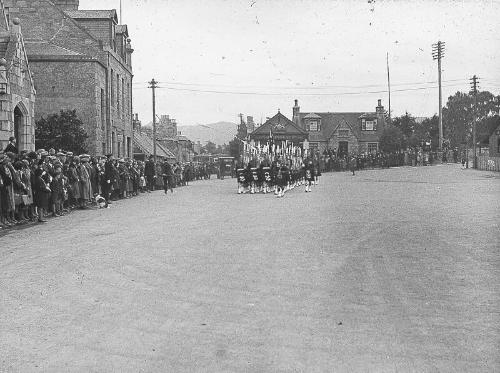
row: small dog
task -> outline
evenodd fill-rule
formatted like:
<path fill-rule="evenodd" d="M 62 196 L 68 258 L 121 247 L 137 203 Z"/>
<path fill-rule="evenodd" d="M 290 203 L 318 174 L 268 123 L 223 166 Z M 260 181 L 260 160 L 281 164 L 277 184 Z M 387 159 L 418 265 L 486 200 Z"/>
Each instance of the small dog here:
<path fill-rule="evenodd" d="M 96 203 L 99 207 L 100 208 L 109 208 L 109 206 L 105 198 L 99 195 L 98 194 L 95 198 Z"/>

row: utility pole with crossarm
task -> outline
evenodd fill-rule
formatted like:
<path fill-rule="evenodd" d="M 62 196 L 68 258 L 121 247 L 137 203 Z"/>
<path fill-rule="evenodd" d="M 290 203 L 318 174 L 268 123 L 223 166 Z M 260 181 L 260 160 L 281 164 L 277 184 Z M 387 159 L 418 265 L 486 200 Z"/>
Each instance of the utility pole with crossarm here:
<path fill-rule="evenodd" d="M 442 111 L 442 96 L 441 73 L 441 60 L 444 56 L 445 42 L 438 41 L 438 42 L 432 45 L 432 53 L 433 59 L 438 61 L 438 72 L 439 94 L 439 150 L 442 151 L 443 149 L 443 134 Z"/>
<path fill-rule="evenodd" d="M 477 153 L 476 155 L 477 147 L 476 129 L 477 125 L 477 98 L 478 82 L 479 78 L 475 75 L 471 78 L 471 93 L 473 94 L 474 98 L 473 121 L 472 133 L 473 143 L 473 168 L 477 169 Z"/>
<path fill-rule="evenodd" d="M 157 135 L 156 134 L 156 111 L 155 94 L 155 90 L 157 87 L 158 82 L 153 78 L 149 83 L 151 85 L 148 87 L 152 89 L 152 100 L 153 120 L 153 152 L 154 162 L 156 163 L 157 159 L 156 142 Z"/>

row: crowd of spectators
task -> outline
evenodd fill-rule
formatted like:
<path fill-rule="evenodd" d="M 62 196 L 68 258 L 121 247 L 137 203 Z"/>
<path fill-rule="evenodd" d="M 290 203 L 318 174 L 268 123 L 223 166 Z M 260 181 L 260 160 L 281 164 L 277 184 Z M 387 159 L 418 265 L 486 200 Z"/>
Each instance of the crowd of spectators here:
<path fill-rule="evenodd" d="M 380 151 L 361 154 L 342 154 L 330 149 L 324 151 L 322 155 L 318 155 L 320 167 L 321 171 L 325 172 L 338 171 L 346 171 L 352 168 L 354 161 L 356 170 L 383 168 L 405 166 L 423 166 L 432 165 L 437 158 L 436 152 L 429 151 L 425 151 L 421 148 L 416 149 L 410 149 L 403 151 L 389 153 Z M 444 154 L 450 154 L 449 156 L 455 163 L 458 162 L 456 152 L 451 151 Z M 443 161 L 447 162 L 446 156 L 443 156 Z"/>
<path fill-rule="evenodd" d="M 57 217 L 71 212 L 72 210 L 105 207 L 117 200 L 130 198 L 145 192 L 150 192 L 156 189 L 172 190 L 178 186 L 188 185 L 190 181 L 208 177 L 205 167 L 198 165 L 161 162 L 155 162 L 152 156 L 145 162 L 126 158 L 116 159 L 110 154 L 104 157 L 92 157 L 87 154 L 76 155 L 71 152 L 39 149 L 35 152 L 18 151 L 15 145 L 15 139 L 11 138 L 4 152 L 0 154 L 0 229 L 33 222 L 45 222 L 48 217 Z"/>

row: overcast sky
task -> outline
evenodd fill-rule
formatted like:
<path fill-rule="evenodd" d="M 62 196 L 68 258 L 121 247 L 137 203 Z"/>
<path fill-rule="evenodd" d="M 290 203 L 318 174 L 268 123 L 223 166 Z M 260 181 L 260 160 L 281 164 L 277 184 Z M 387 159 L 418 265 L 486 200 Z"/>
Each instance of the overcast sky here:
<path fill-rule="evenodd" d="M 151 95 L 147 82 L 154 77 L 162 88 L 157 91 L 157 114 L 171 114 L 182 125 L 228 121 L 236 122 L 238 113 L 254 116 L 257 122 L 275 114 L 279 108 L 290 119 L 294 99 L 298 99 L 302 111 L 374 111 L 378 98 L 388 108 L 386 57 L 388 52 L 392 88 L 391 105 L 393 115 L 400 115 L 407 111 L 416 116 L 430 116 L 438 111 L 437 66 L 431 55 L 432 44 L 440 40 L 447 43 L 443 62 L 443 102 L 457 90 L 468 91 L 470 78 L 475 74 L 480 77 L 480 87 L 498 95 L 500 91 L 500 0 L 468 1 L 413 1 L 253 0 L 122 0 L 123 23 L 128 25 L 133 47 L 134 89 L 134 108 L 144 123 L 152 120 Z M 80 0 L 80 9 L 119 9 L 119 0 Z"/>

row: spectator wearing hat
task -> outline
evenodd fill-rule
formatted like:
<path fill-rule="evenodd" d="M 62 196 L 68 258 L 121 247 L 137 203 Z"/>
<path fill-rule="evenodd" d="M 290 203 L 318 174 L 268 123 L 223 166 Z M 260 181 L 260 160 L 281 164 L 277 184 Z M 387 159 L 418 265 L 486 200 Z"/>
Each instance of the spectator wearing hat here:
<path fill-rule="evenodd" d="M 103 195 L 107 203 L 110 203 L 112 187 L 114 181 L 114 177 L 115 171 L 114 173 L 113 155 L 107 153 L 101 182 L 101 187 Z"/>
<path fill-rule="evenodd" d="M 77 166 L 77 171 L 79 179 L 80 191 L 80 208 L 84 209 L 87 207 L 87 203 L 92 199 L 92 190 L 91 186 L 90 177 L 86 164 L 88 163 L 89 159 L 89 155 L 85 154 L 80 155 L 80 163 L 78 167 Z"/>
<path fill-rule="evenodd" d="M 124 159 L 120 159 L 119 162 L 118 169 L 120 177 L 120 198 L 128 198 L 128 189 L 129 173 Z"/>
<path fill-rule="evenodd" d="M 63 214 L 62 207 L 62 203 L 64 195 L 64 185 L 62 171 L 62 167 L 56 167 L 54 176 L 50 184 L 51 193 L 50 200 L 51 209 L 53 217 L 61 216 Z"/>
<path fill-rule="evenodd" d="M 22 161 L 18 160 L 13 165 L 14 190 L 15 210 L 15 217 L 17 217 L 17 222 L 22 224 L 27 222 L 28 218 L 26 212 L 23 196 L 27 195 L 27 189 L 25 185 L 22 180 L 22 171 L 24 164 Z"/>
<path fill-rule="evenodd" d="M 79 205 L 80 193 L 80 182 L 79 175 L 77 170 L 79 166 L 80 162 L 78 157 L 73 157 L 68 167 L 68 184 L 70 192 L 69 201 L 69 205 L 72 209 Z"/>
<path fill-rule="evenodd" d="M 18 149 L 16 145 L 16 139 L 13 135 L 9 138 L 9 142 L 6 147 L 4 151 L 6 153 L 10 152 L 16 154 L 20 153 L 19 152 Z"/>
<path fill-rule="evenodd" d="M 15 219 L 15 208 L 14 185 L 14 178 L 13 173 L 11 170 L 11 163 L 10 158 L 6 155 L 4 155 L 1 162 L 0 167 L 0 176 L 2 179 L 3 188 L 2 186 L 2 212 L 3 220 L 5 225 L 9 226 L 13 225 L 17 223 Z"/>

